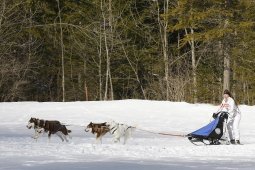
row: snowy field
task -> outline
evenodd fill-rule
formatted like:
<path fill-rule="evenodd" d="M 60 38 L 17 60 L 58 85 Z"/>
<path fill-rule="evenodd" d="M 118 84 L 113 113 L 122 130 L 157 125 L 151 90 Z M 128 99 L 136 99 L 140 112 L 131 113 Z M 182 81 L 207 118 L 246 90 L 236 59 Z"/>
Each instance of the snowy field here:
<path fill-rule="evenodd" d="M 78 170 L 82 169 L 113 170 L 167 170 L 171 169 L 178 170 L 192 169 L 196 170 L 225 169 L 255 169 L 255 106 L 239 106 L 242 112 L 241 129 L 241 141 L 244 145 L 197 146 L 192 145 L 186 138 L 157 135 L 139 130 L 140 129 L 159 132 L 187 134 L 209 123 L 212 113 L 217 110 L 217 106 L 205 104 L 193 104 L 173 102 L 157 101 L 127 100 L 121 101 L 93 102 L 47 103 L 29 102 L 7 103 L 0 103 L 0 170 L 28 170 L 32 169 L 43 170 Z M 128 141 L 126 145 L 113 143 L 111 135 L 107 134 L 103 139 L 103 144 L 95 144 L 95 137 L 89 133 L 85 133 L 84 128 L 90 121 L 95 122 L 103 122 L 112 120 L 134 126 L 138 128 L 134 133 L 133 137 Z M 53 135 L 49 144 L 45 133 L 37 142 L 31 137 L 35 131 L 25 128 L 30 117 L 52 120 L 58 120 L 66 124 L 72 124 L 67 128 L 72 130 L 72 140 L 68 143 L 62 142 L 57 136 Z"/>

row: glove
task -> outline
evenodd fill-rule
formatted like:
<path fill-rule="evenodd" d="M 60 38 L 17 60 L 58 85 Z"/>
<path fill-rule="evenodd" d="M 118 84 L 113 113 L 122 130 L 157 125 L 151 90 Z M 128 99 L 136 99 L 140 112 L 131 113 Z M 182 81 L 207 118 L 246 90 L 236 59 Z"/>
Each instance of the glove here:
<path fill-rule="evenodd" d="M 215 120 L 218 116 L 218 113 L 213 113 L 213 116 L 212 116 Z"/>

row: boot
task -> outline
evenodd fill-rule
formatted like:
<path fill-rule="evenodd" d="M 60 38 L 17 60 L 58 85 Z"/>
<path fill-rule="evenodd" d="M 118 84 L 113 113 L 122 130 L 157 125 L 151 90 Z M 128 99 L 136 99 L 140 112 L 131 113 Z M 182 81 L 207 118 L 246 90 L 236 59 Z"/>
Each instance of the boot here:
<path fill-rule="evenodd" d="M 236 140 L 235 143 L 239 145 L 241 144 L 240 141 L 241 140 Z"/>
<path fill-rule="evenodd" d="M 230 141 L 231 144 L 236 144 L 235 140 L 233 139 L 231 140 Z"/>

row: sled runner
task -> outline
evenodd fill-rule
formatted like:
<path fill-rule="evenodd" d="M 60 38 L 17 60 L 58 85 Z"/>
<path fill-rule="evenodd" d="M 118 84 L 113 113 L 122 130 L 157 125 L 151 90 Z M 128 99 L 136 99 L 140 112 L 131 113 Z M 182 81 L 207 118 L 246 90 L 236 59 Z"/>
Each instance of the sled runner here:
<path fill-rule="evenodd" d="M 214 120 L 212 121 L 207 125 L 187 135 L 189 141 L 195 145 L 198 145 L 198 143 L 202 143 L 206 145 L 220 145 L 222 140 L 227 142 L 227 140 L 226 139 L 222 139 L 226 131 L 226 124 L 228 117 L 228 113 L 226 112 L 221 112 L 217 113 L 214 113 L 213 116 Z"/>

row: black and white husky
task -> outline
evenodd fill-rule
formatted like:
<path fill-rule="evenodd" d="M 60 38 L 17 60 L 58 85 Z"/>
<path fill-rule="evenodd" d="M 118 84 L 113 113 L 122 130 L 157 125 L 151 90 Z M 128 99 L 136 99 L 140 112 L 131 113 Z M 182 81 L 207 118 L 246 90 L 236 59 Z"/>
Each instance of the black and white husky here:
<path fill-rule="evenodd" d="M 117 143 L 115 142 L 120 142 L 120 138 L 123 137 L 124 139 L 123 144 L 126 144 L 128 138 L 129 139 L 132 135 L 132 134 L 136 128 L 135 127 L 124 124 L 120 124 L 115 122 L 116 121 L 113 121 L 105 123 L 109 126 L 110 132 L 114 137 L 114 142 Z"/>
<path fill-rule="evenodd" d="M 41 135 L 45 132 L 49 133 L 48 134 L 48 141 L 49 141 L 52 134 L 55 134 L 63 141 L 69 142 L 68 141 L 66 137 L 68 135 L 71 140 L 71 136 L 68 134 L 71 133 L 71 130 L 69 130 L 65 127 L 67 126 L 62 124 L 58 121 L 56 120 L 44 120 L 35 118 L 31 118 L 28 122 L 27 128 L 29 129 L 34 128 L 35 132 L 34 136 L 33 138 L 37 140 L 39 137 L 41 133 Z"/>

